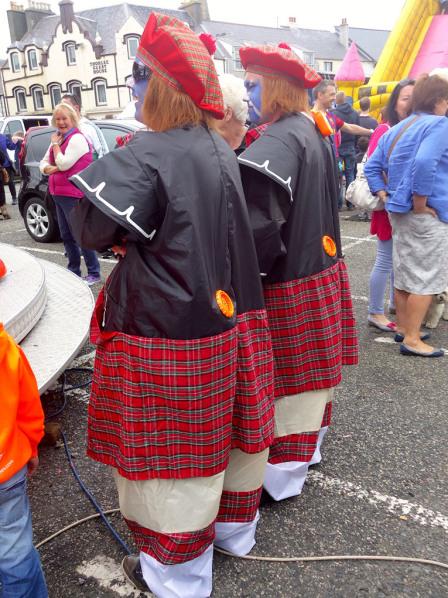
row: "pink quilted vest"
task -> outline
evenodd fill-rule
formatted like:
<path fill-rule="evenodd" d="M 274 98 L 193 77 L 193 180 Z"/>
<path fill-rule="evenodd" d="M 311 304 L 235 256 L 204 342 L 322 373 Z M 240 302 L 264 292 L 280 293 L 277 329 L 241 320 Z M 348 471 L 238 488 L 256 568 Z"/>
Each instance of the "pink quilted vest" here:
<path fill-rule="evenodd" d="M 92 150 L 88 141 L 89 147 L 89 151 L 84 154 L 71 168 L 65 171 L 59 171 L 49 176 L 49 190 L 52 195 L 72 197 L 80 198 L 83 197 L 83 193 L 69 181 L 69 178 L 85 169 L 92 161 Z M 82 134 L 76 127 L 64 140 L 60 147 L 63 154 L 64 154 L 72 136 L 75 134 Z M 49 156 L 50 160 L 50 164 L 55 165 L 53 147 L 51 147 Z"/>

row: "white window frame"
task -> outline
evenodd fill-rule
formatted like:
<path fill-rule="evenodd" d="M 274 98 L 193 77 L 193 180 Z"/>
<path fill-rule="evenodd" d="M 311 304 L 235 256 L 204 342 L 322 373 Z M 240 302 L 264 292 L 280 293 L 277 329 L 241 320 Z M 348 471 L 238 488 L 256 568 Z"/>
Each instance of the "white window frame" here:
<path fill-rule="evenodd" d="M 37 70 L 38 68 L 37 52 L 35 49 L 32 49 L 28 50 L 27 55 L 29 70 Z M 34 60 L 33 62 L 31 58 L 32 54 L 34 56 Z"/>
<path fill-rule="evenodd" d="M 21 88 L 14 90 L 14 94 L 16 101 L 17 108 L 17 112 L 25 112 L 27 109 L 26 97 L 26 93 L 25 89 Z M 19 100 L 19 94 L 21 94 L 23 98 L 23 106 L 19 105 L 22 103 Z"/>
<path fill-rule="evenodd" d="M 60 84 L 55 83 L 48 86 L 48 89 L 51 100 L 52 108 L 54 109 L 56 105 L 60 103 L 62 98 L 62 89 Z M 54 92 L 57 90 L 59 93 L 59 101 L 56 101 L 54 97 Z"/>
<path fill-rule="evenodd" d="M 105 106 L 108 104 L 107 99 L 107 85 L 106 80 L 102 79 L 98 79 L 94 81 L 93 80 L 93 84 L 95 99 L 96 106 Z M 105 87 L 104 88 L 104 97 L 105 97 L 104 101 L 100 101 L 99 93 L 98 88 L 101 86 Z"/>
<path fill-rule="evenodd" d="M 127 47 L 128 59 L 133 60 L 135 60 L 136 52 L 138 48 L 140 42 L 140 38 L 137 36 L 132 35 L 128 37 L 127 36 L 126 43 Z M 134 54 L 131 53 L 130 42 L 132 41 L 136 41 L 136 46 Z"/>
<path fill-rule="evenodd" d="M 82 91 L 82 86 L 81 82 L 75 81 L 73 81 L 68 84 L 67 85 L 67 89 L 69 93 L 75 95 L 80 99 L 81 99 Z"/>
<path fill-rule="evenodd" d="M 33 86 L 30 90 L 33 98 L 33 102 L 35 111 L 37 111 L 44 110 L 45 106 L 44 97 L 44 92 L 42 87 L 40 86 Z M 36 100 L 38 92 L 40 92 L 41 99 L 41 103 Z M 40 105 L 37 104 L 40 103 Z"/>
<path fill-rule="evenodd" d="M 324 61 L 323 64 L 323 71 L 325 72 L 332 73 L 333 71 L 333 62 L 331 61 Z"/>
<path fill-rule="evenodd" d="M 20 72 L 21 69 L 20 58 L 19 52 L 13 52 L 10 54 L 10 58 L 11 70 L 15 73 Z M 15 66 L 14 62 L 14 58 L 18 59 L 17 60 L 17 65 Z"/>
<path fill-rule="evenodd" d="M 233 69 L 237 71 L 243 71 L 244 69 L 242 65 L 239 53 L 240 46 L 232 46 L 232 51 Z"/>
<path fill-rule="evenodd" d="M 315 53 L 311 51 L 303 51 L 304 61 L 308 66 L 313 67 L 315 66 Z"/>
<path fill-rule="evenodd" d="M 76 44 L 73 42 L 67 42 L 65 46 L 66 61 L 68 66 L 72 66 L 77 64 L 76 55 Z M 73 50 L 73 54 L 71 57 L 70 53 L 70 50 Z"/>

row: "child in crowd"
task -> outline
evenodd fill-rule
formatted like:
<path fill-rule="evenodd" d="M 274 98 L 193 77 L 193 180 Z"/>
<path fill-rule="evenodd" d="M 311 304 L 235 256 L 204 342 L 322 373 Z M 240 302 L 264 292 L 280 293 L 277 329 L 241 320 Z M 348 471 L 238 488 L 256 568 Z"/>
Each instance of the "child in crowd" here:
<path fill-rule="evenodd" d="M 6 332 L 0 322 L 0 397 L 1 403 L 0 436 L 0 595 L 4 598 L 47 598 L 48 594 L 39 556 L 33 545 L 31 515 L 27 492 L 27 475 L 32 475 L 38 466 L 37 446 L 44 433 L 44 417 L 36 381 L 30 366 L 22 350 Z"/>

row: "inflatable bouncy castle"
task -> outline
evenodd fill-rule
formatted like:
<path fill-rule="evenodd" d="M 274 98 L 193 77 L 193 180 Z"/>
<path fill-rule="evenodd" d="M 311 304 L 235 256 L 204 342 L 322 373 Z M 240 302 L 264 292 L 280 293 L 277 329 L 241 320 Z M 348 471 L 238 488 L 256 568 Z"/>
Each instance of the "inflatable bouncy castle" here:
<path fill-rule="evenodd" d="M 430 72 L 436 68 L 448 67 L 448 0 L 407 0 L 398 21 L 390 35 L 368 84 L 364 85 L 356 85 L 357 81 L 347 80 L 347 63 L 345 67 L 345 73 L 341 82 L 341 73 L 337 74 L 338 87 L 354 100 L 354 107 L 358 108 L 357 101 L 362 97 L 367 96 L 371 97 L 371 112 L 377 115 L 387 102 L 391 92 L 399 81 L 408 78 L 416 78 L 423 73 Z M 353 62 L 353 52 L 351 47 L 347 54 L 346 59 L 350 56 Z"/>

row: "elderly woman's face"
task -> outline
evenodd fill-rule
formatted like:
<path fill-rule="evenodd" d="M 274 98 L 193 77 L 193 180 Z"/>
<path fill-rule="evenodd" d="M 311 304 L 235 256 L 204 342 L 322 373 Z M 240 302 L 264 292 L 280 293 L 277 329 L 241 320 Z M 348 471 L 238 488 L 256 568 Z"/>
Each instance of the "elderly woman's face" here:
<path fill-rule="evenodd" d="M 75 126 L 70 115 L 62 110 L 60 110 L 55 113 L 55 123 L 56 127 L 61 134 L 65 134 L 72 128 Z"/>
<path fill-rule="evenodd" d="M 218 131 L 225 140 L 230 146 L 234 150 L 238 149 L 242 142 L 247 129 L 246 122 L 238 119 L 230 108 L 226 109 L 225 117 L 222 121 L 218 121 Z"/>
<path fill-rule="evenodd" d="M 411 105 L 412 95 L 414 87 L 413 85 L 407 85 L 401 89 L 398 98 L 396 106 L 396 111 L 400 121 L 403 120 L 409 116 Z"/>

